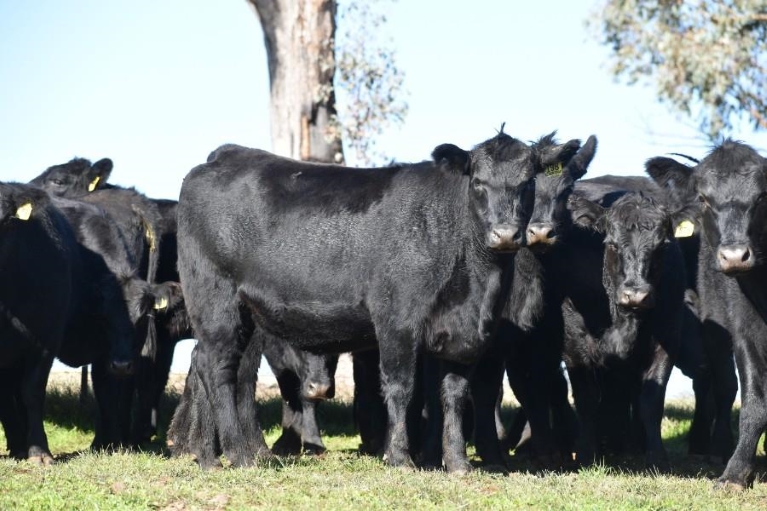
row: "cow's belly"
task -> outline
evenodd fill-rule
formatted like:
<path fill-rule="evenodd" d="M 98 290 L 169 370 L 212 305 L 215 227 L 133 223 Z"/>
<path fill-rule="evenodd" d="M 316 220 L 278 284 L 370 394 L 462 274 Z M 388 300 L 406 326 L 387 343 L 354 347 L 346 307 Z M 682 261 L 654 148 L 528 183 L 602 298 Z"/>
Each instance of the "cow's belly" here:
<path fill-rule="evenodd" d="M 352 351 L 375 344 L 374 328 L 368 309 L 362 304 L 353 304 L 342 302 L 314 301 L 293 302 L 289 303 L 275 300 L 266 300 L 257 296 L 240 294 L 253 313 L 254 321 L 268 332 L 297 346 L 327 352 L 339 352 Z"/>

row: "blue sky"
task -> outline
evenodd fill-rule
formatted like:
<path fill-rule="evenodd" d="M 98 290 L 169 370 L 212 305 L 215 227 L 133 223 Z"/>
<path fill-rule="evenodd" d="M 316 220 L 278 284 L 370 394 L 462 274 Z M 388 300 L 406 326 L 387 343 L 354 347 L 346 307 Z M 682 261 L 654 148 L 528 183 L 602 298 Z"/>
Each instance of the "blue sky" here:
<path fill-rule="evenodd" d="M 79 156 L 94 160 L 109 156 L 115 163 L 112 182 L 137 188 L 152 197 L 176 198 L 184 175 L 218 146 L 228 142 L 269 149 L 268 73 L 261 29 L 256 14 L 246 0 L 217 1 L 175 0 L 118 2 L 99 0 L 2 0 L 0 10 L 0 181 L 27 181 L 51 165 Z M 405 71 L 410 111 L 404 125 L 383 135 L 378 147 L 402 162 L 426 159 L 434 147 L 447 141 L 467 148 L 493 135 L 503 121 L 509 134 L 528 141 L 556 129 L 562 139 L 598 136 L 599 148 L 588 175 L 642 173 L 646 158 L 672 151 L 703 156 L 707 144 L 695 140 L 694 120 L 679 120 L 656 101 L 651 87 L 631 87 L 613 81 L 606 69 L 607 51 L 590 38 L 583 21 L 598 3 L 593 0 L 550 2 L 472 0 L 470 9 L 466 1 L 400 1 L 390 4 L 387 28 L 397 50 L 399 66 Z M 767 135 L 743 131 L 732 136 L 767 149 Z"/>

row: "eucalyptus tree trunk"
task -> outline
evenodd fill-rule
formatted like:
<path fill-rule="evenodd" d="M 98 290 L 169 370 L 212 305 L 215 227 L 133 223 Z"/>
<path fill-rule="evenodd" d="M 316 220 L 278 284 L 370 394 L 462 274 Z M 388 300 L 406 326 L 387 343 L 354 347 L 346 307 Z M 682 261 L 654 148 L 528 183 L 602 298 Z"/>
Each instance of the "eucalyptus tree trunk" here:
<path fill-rule="evenodd" d="M 271 124 L 272 150 L 278 154 L 302 160 L 344 163 L 340 129 L 337 121 L 333 83 L 336 66 L 334 51 L 336 0 L 249 0 L 259 16 L 264 34 L 269 68 L 271 96 Z"/>

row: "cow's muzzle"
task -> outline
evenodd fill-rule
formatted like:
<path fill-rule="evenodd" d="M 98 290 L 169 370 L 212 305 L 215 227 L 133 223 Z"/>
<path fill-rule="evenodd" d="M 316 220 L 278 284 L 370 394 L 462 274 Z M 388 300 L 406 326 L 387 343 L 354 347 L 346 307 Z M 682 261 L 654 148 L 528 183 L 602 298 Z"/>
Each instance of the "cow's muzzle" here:
<path fill-rule="evenodd" d="M 501 224 L 492 228 L 487 235 L 487 247 L 495 251 L 502 252 L 514 252 L 521 248 L 522 240 L 521 232 L 517 227 L 506 224 Z"/>
<path fill-rule="evenodd" d="M 528 225 L 526 236 L 527 246 L 531 248 L 544 248 L 553 245 L 556 241 L 556 232 L 550 224 L 540 223 L 533 223 Z"/>
<path fill-rule="evenodd" d="M 652 292 L 649 288 L 630 287 L 621 286 L 618 291 L 618 304 L 623 308 L 635 310 L 643 310 L 652 308 L 655 304 L 654 294 Z"/>
<path fill-rule="evenodd" d="M 304 387 L 303 396 L 305 399 L 312 400 L 318 400 L 333 399 L 335 392 L 335 386 L 331 383 L 307 382 Z"/>
<path fill-rule="evenodd" d="M 754 267 L 755 259 L 753 252 L 748 244 L 732 244 L 730 245 L 721 245 L 717 251 L 717 260 L 720 271 L 728 275 L 732 275 L 746 272 L 750 270 Z"/>

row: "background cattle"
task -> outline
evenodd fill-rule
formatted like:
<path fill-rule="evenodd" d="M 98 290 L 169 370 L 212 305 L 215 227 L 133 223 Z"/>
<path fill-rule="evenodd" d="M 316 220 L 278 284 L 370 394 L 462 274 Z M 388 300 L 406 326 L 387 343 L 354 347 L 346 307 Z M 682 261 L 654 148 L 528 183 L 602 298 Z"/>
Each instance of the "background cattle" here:
<path fill-rule="evenodd" d="M 730 341 L 734 353 L 740 381 L 742 405 L 739 428 L 740 434 L 736 448 L 719 482 L 745 488 L 753 483 L 756 445 L 767 424 L 766 382 L 767 352 L 764 341 L 767 336 L 767 315 L 766 300 L 767 278 L 763 258 L 767 242 L 767 210 L 764 199 L 767 195 L 767 163 L 751 146 L 727 139 L 711 151 L 692 171 L 684 165 L 667 165 L 664 178 L 687 206 L 696 208 L 701 227 L 698 279 L 702 319 L 718 337 L 714 342 L 720 346 Z"/>
<path fill-rule="evenodd" d="M 121 230 L 106 211 L 92 204 L 63 198 L 52 198 L 53 202 L 62 212 L 74 230 L 84 264 L 83 286 L 88 290 L 75 318 L 71 323 L 57 356 L 63 363 L 75 367 L 91 364 L 94 392 L 98 406 L 98 417 L 93 448 L 98 449 L 130 444 L 130 420 L 134 382 L 128 376 L 134 373 L 137 359 L 146 339 L 150 312 L 155 302 L 155 290 L 142 278 L 138 277 L 138 264 L 133 258 Z M 124 365 L 117 366 L 111 361 L 110 352 L 118 349 L 123 355 Z"/>
<path fill-rule="evenodd" d="M 478 453 L 485 463 L 495 465 L 504 464 L 508 449 L 500 450 L 494 411 L 505 367 L 510 386 L 523 411 L 520 417 L 529 421 L 532 444 L 531 455 L 553 467 L 571 459 L 576 433 L 576 420 L 568 399 L 568 385 L 561 370 L 563 329 L 560 310 L 553 292 L 558 282 L 546 274 L 551 252 L 566 242 L 572 224 L 566 204 L 575 182 L 584 175 L 596 152 L 596 137 L 591 136 L 567 165 L 553 165 L 536 175 L 534 204 L 526 235 L 526 245 L 514 256 L 514 282 L 501 321 L 495 349 L 484 356 L 471 386 L 477 415 L 475 438 Z M 533 147 L 539 151 L 556 146 L 553 132 L 536 142 Z M 504 446 L 516 447 L 522 432 L 518 424 L 509 429 L 510 438 L 504 442 Z"/>
<path fill-rule="evenodd" d="M 668 465 L 660 434 L 666 384 L 680 346 L 684 311 L 684 265 L 680 250 L 672 235 L 672 214 L 655 200 L 639 192 L 625 194 L 606 209 L 592 202 L 574 195 L 570 201 L 575 223 L 595 229 L 593 233 L 576 231 L 563 259 L 555 266 L 561 273 L 553 277 L 562 283 L 565 332 L 564 355 L 573 390 L 580 426 L 577 460 L 581 463 L 591 463 L 599 452 L 602 439 L 607 441 L 609 450 L 624 451 L 627 438 L 632 438 L 646 454 L 648 465 L 666 469 Z"/>
<path fill-rule="evenodd" d="M 45 464 L 53 462 L 43 426 L 43 416 L 46 385 L 51 365 L 63 342 L 67 326 L 77 307 L 78 296 L 83 290 L 77 288 L 83 268 L 74 234 L 65 218 L 52 204 L 46 193 L 26 185 L 1 183 L 0 188 L 0 387 L 0 417 L 11 456 Z"/>
<path fill-rule="evenodd" d="M 423 348 L 449 361 L 442 387 L 445 423 L 443 444 L 447 469 L 460 472 L 468 469 L 459 421 L 468 392 L 467 363 L 473 363 L 489 342 L 509 275 L 507 253 L 519 248 L 532 197 L 532 178 L 536 171 L 557 160 L 566 163 L 579 146 L 574 141 L 540 155 L 503 133 L 467 152 L 448 144 L 434 150 L 435 162 L 368 170 L 296 162 L 261 151 L 226 145 L 212 153 L 207 163 L 192 170 L 183 183 L 179 207 L 179 268 L 192 322 L 200 340 L 193 361 L 212 410 L 223 452 L 234 465 L 251 464 L 264 439 L 252 420 L 250 397 L 235 388 L 251 388 L 255 373 L 244 382 L 239 368 L 253 332 L 261 329 L 295 345 L 342 352 L 377 345 L 381 348 L 382 383 L 390 419 L 386 461 L 393 465 L 409 464 L 408 441 L 404 426 L 407 405 L 412 394 L 416 352 Z"/>
<path fill-rule="evenodd" d="M 145 349 L 139 359 L 138 375 L 136 379 L 137 407 L 133 431 L 133 442 L 149 441 L 157 431 L 159 404 L 168 380 L 176 343 L 181 340 L 194 337 L 182 295 L 177 267 L 177 201 L 165 199 L 150 199 L 131 188 L 125 188 L 108 183 L 113 166 L 112 161 L 106 158 L 91 164 L 89 160 L 76 158 L 67 163 L 51 166 L 32 182 L 58 196 L 74 198 L 101 205 L 123 220 L 117 226 L 134 234 L 133 255 L 141 257 L 143 262 L 139 272 L 149 280 L 163 283 L 153 289 L 158 296 L 152 315 L 154 319 L 149 329 L 156 325 L 156 350 Z M 324 450 L 317 425 L 315 407 L 318 400 L 332 397 L 333 379 L 337 357 L 298 351 L 290 346 L 272 346 L 268 344 L 264 353 L 279 383 L 283 399 L 283 422 L 285 430 L 277 445 L 278 452 L 286 453 L 301 451 L 301 437 L 306 439 L 306 453 L 320 452 Z M 295 434 L 299 440 L 296 451 Z M 156 272 L 150 268 L 156 265 Z"/>

